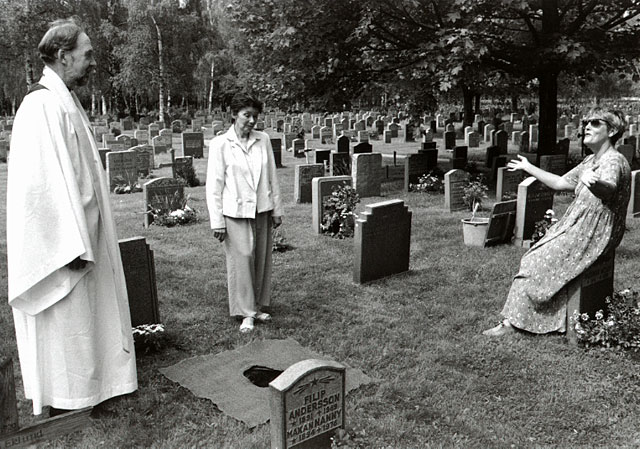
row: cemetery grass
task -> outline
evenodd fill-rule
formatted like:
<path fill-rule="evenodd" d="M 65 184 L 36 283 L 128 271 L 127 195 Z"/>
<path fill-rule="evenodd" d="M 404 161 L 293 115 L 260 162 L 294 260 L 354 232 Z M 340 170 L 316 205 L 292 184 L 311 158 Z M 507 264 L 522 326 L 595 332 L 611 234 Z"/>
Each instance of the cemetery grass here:
<path fill-rule="evenodd" d="M 384 198 L 366 198 L 361 205 L 390 198 L 402 198 L 413 212 L 410 272 L 361 286 L 352 282 L 353 242 L 313 234 L 310 204 L 293 205 L 293 159 L 284 152 L 284 168 L 278 170 L 285 203 L 284 233 L 293 250 L 274 254 L 273 321 L 247 335 L 238 333 L 239 323 L 228 316 L 224 252 L 209 230 L 203 186 L 189 189 L 191 205 L 197 209 L 202 220 L 197 224 L 176 228 L 142 227 L 142 194 L 112 195 L 120 239 L 143 235 L 154 251 L 161 320 L 165 326 L 167 340 L 163 350 L 137 356 L 139 389 L 136 393 L 107 401 L 102 408 L 109 412 L 92 421 L 91 427 L 42 446 L 46 447 L 167 448 L 198 447 L 225 448 L 267 448 L 270 440 L 268 423 L 252 429 L 220 412 L 210 400 L 200 398 L 161 375 L 158 369 L 197 355 L 215 354 L 242 346 L 254 340 L 292 338 L 309 349 L 363 371 L 376 381 L 347 395 L 346 424 L 363 448 L 496 447 L 633 447 L 640 443 L 640 369 L 635 358 L 623 353 L 570 347 L 561 335 L 537 337 L 521 334 L 502 339 L 489 339 L 480 332 L 495 324 L 524 249 L 506 245 L 485 249 L 463 246 L 460 220 L 469 213 L 445 213 L 443 195 L 409 193 L 383 188 Z M 0 272 L 4 299 L 0 311 L 0 336 L 3 341 L 2 354 L 14 357 L 21 426 L 34 422 L 29 401 L 24 400 L 10 309 L 6 303 L 6 266 Z M 616 256 L 616 288 L 639 288 L 635 256 L 640 248 L 639 225 L 629 219 L 629 229 Z M 0 235 L 5 238 L 5 188 L 0 199 Z M 199 178 L 204 180 L 206 161 L 200 160 L 195 163 Z M 6 186 L 6 164 L 0 166 L 0 184 Z M 557 212 L 566 207 L 569 197 L 559 196 Z"/>

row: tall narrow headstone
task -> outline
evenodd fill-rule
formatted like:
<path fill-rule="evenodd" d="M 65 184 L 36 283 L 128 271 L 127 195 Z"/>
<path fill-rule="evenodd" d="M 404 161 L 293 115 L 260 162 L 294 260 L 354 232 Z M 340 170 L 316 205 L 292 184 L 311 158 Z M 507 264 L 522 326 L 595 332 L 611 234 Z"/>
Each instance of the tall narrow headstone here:
<path fill-rule="evenodd" d="M 412 214 L 401 200 L 395 199 L 367 205 L 364 212 L 360 213 L 355 225 L 354 252 L 354 282 L 359 283 L 364 283 L 409 270 L 411 224 Z"/>
<path fill-rule="evenodd" d="M 376 196 L 380 196 L 381 191 L 382 169 L 382 155 L 379 153 L 362 153 L 358 154 L 354 154 L 352 160 L 352 168 L 353 186 L 361 198 Z"/>
<path fill-rule="evenodd" d="M 131 323 L 133 327 L 145 324 L 156 324 L 161 322 L 159 311 L 154 258 L 154 254 L 144 237 L 135 237 L 119 240 L 119 245 L 126 283 L 131 317 Z"/>
<path fill-rule="evenodd" d="M 282 140 L 279 138 L 271 138 L 270 140 L 274 156 L 275 163 L 277 168 L 281 168 L 282 166 Z"/>
<path fill-rule="evenodd" d="M 428 153 L 422 152 L 417 154 L 410 154 L 405 158 L 404 175 L 404 191 L 408 193 L 410 184 L 416 184 L 420 177 L 428 173 L 433 167 L 430 168 L 430 163 L 433 156 Z M 435 152 L 437 159 L 437 150 L 426 150 L 431 152 Z"/>

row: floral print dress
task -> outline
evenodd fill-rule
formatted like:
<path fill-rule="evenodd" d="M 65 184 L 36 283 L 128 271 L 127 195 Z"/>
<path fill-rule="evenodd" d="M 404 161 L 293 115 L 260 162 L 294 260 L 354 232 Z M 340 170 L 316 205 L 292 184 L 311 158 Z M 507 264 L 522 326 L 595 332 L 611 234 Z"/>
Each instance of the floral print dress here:
<path fill-rule="evenodd" d="M 587 156 L 583 162 L 562 177 L 575 186 L 575 198 L 562 218 L 547 231 L 546 235 L 526 252 L 522 258 L 519 271 L 514 278 L 508 297 L 501 314 L 515 327 L 534 333 L 562 332 L 566 331 L 566 313 L 568 296 L 563 287 L 579 275 L 601 256 L 615 249 L 623 237 L 630 191 L 630 167 L 625 157 L 614 149 L 609 149 L 596 161 L 594 155 Z M 579 180 L 584 170 L 589 168 L 600 174 L 600 180 L 616 185 L 615 191 L 609 198 L 601 199 L 596 196 Z"/>

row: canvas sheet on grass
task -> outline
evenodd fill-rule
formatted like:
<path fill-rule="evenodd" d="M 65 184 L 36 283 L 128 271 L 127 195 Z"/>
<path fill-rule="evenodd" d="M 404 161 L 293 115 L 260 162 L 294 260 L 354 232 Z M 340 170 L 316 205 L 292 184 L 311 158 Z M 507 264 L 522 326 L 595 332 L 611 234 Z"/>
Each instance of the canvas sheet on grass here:
<path fill-rule="evenodd" d="M 216 404 L 222 412 L 253 427 L 267 422 L 270 418 L 269 397 L 269 388 L 262 388 L 255 385 L 242 374 L 252 366 L 261 366 L 281 371 L 302 360 L 313 359 L 333 360 L 332 358 L 319 354 L 302 346 L 292 338 L 283 340 L 267 340 L 255 341 L 241 348 L 216 354 L 189 358 L 169 367 L 159 369 L 161 373 L 171 380 L 190 390 L 196 396 L 209 399 Z M 343 363 L 346 368 L 346 393 L 361 386 L 374 381 L 358 369 L 352 368 Z"/>

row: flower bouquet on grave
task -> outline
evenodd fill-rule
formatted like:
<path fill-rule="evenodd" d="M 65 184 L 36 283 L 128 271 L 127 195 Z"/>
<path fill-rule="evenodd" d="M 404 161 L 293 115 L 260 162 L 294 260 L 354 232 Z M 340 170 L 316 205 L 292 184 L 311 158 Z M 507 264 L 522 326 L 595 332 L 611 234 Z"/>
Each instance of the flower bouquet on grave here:
<path fill-rule="evenodd" d="M 119 194 L 124 194 L 140 192 L 143 190 L 140 184 L 136 180 L 135 182 L 128 179 L 125 180 L 123 176 L 115 176 L 113 179 L 115 186 L 112 193 Z"/>
<path fill-rule="evenodd" d="M 355 228 L 355 221 L 357 217 L 355 210 L 360 198 L 353 187 L 345 183 L 343 186 L 333 188 L 332 194 L 323 201 L 323 209 L 324 211 L 321 226 L 322 233 L 327 233 L 336 238 L 341 238 L 353 237 Z"/>
<path fill-rule="evenodd" d="M 189 196 L 180 201 L 177 191 L 173 198 L 163 197 L 157 199 L 155 208 L 151 208 L 146 212 L 152 216 L 152 224 L 159 226 L 171 227 L 179 225 L 186 225 L 198 221 L 197 211 L 186 204 L 189 198 Z"/>
<path fill-rule="evenodd" d="M 159 351 L 166 346 L 168 339 L 164 331 L 164 326 L 161 324 L 144 324 L 132 328 L 133 338 L 137 354 L 146 354 Z"/>
<path fill-rule="evenodd" d="M 441 171 L 431 170 L 418 178 L 418 182 L 415 184 L 409 184 L 409 191 L 420 192 L 431 192 L 444 193 L 444 184 L 443 179 L 440 175 L 442 174 Z"/>

